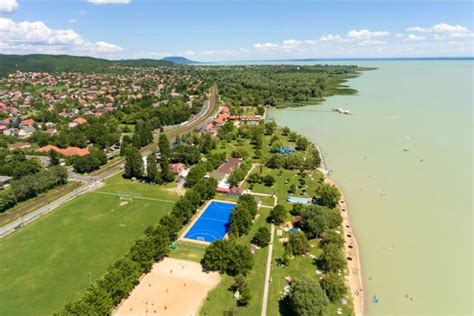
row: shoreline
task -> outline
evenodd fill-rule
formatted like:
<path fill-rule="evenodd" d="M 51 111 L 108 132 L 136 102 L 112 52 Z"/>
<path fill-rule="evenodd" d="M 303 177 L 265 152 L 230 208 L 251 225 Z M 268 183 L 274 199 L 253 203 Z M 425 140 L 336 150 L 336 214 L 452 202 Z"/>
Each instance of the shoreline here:
<path fill-rule="evenodd" d="M 325 175 L 325 182 L 332 184 L 340 191 L 341 197 L 338 203 L 341 210 L 341 215 L 343 219 L 342 225 L 343 229 L 345 243 L 344 248 L 345 255 L 347 262 L 348 274 L 346 282 L 352 298 L 353 308 L 355 316 L 360 316 L 364 315 L 365 294 L 363 285 L 361 264 L 357 240 L 352 227 L 349 214 L 349 210 L 343 190 L 329 177 L 329 171 L 323 157 L 321 149 L 317 144 L 316 146 L 321 156 L 321 167 L 319 169 Z M 353 260 L 347 260 L 348 256 Z"/>

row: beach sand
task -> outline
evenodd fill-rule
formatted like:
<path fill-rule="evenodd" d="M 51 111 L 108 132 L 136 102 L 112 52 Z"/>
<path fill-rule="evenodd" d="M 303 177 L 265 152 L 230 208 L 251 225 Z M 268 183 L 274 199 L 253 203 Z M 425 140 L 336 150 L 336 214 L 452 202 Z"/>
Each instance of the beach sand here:
<path fill-rule="evenodd" d="M 166 258 L 162 261 L 155 264 L 150 272 L 143 276 L 138 285 L 134 288 L 129 297 L 122 302 L 117 308 L 113 315 L 168 315 L 172 316 L 177 315 L 198 315 L 199 309 L 208 292 L 215 287 L 219 283 L 220 279 L 219 273 L 215 272 L 207 273 L 203 272 L 200 263 L 170 258 Z"/>
<path fill-rule="evenodd" d="M 345 254 L 346 258 L 350 258 L 353 260 L 347 260 L 349 275 L 348 273 L 347 284 L 350 290 L 352 296 L 354 313 L 357 316 L 364 315 L 364 296 L 361 267 L 360 258 L 358 250 L 358 246 L 350 220 L 348 206 L 343 192 L 337 184 L 332 181 L 327 175 L 324 181 L 336 186 L 341 193 L 341 198 L 339 202 L 339 206 L 341 210 L 341 215 L 343 219 L 342 226 L 343 226 L 345 245 Z M 327 170 L 323 170 L 323 174 L 327 174 Z"/>

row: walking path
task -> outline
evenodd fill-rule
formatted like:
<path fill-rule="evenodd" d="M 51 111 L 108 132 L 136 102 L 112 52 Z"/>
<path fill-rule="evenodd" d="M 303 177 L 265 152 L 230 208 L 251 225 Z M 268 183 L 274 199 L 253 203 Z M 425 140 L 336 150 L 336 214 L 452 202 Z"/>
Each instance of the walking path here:
<path fill-rule="evenodd" d="M 271 227 L 271 238 L 270 240 L 266 266 L 265 281 L 263 299 L 261 315 L 266 316 L 269 289 L 270 281 L 271 268 L 272 258 L 273 245 L 274 235 L 274 225 L 272 222 Z"/>

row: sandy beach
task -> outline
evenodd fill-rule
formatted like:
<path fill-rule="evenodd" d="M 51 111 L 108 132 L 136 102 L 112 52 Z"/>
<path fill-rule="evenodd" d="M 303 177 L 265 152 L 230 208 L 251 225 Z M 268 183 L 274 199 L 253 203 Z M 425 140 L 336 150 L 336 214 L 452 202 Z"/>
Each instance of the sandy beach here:
<path fill-rule="evenodd" d="M 353 260 L 347 260 L 349 274 L 348 275 L 347 282 L 352 296 L 354 312 L 356 316 L 364 315 L 364 297 L 361 266 L 357 241 L 350 221 L 348 205 L 343 192 L 339 186 L 326 175 L 325 182 L 335 185 L 341 193 L 341 197 L 339 204 L 341 211 L 341 215 L 343 219 L 342 226 L 343 226 L 345 245 L 345 254 L 346 258 L 350 258 Z"/>
<path fill-rule="evenodd" d="M 114 316 L 139 315 L 168 315 L 172 316 L 179 315 L 198 315 L 199 309 L 208 292 L 214 288 L 220 282 L 220 275 L 216 272 L 204 273 L 200 263 L 170 258 L 165 258 L 164 260 L 154 265 L 152 270 L 141 278 L 140 282 L 131 293 L 129 297 L 122 302 L 113 313 Z"/>

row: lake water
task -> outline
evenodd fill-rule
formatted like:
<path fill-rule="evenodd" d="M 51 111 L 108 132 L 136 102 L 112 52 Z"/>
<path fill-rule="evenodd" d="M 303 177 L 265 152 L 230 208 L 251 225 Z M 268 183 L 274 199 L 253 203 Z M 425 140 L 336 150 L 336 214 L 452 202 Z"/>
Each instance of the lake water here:
<path fill-rule="evenodd" d="M 273 110 L 269 112 L 279 125 L 289 127 L 303 134 L 321 147 L 332 178 L 340 185 L 345 192 L 353 225 L 360 248 L 366 301 L 367 315 L 472 315 L 473 220 L 472 211 L 473 86 L 474 60 L 413 60 L 408 61 L 362 61 L 336 62 L 378 67 L 377 70 L 364 72 L 360 77 L 350 80 L 349 85 L 359 91 L 358 95 L 329 97 L 322 105 L 293 109 Z M 349 109 L 354 115 L 347 116 L 331 112 L 334 107 Z M 374 295 L 379 296 L 379 304 L 371 303 Z"/>

